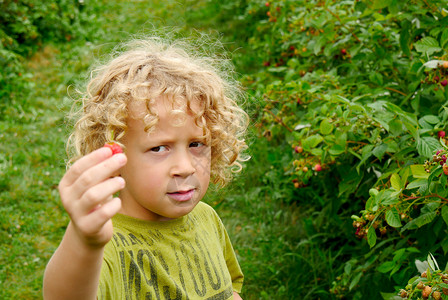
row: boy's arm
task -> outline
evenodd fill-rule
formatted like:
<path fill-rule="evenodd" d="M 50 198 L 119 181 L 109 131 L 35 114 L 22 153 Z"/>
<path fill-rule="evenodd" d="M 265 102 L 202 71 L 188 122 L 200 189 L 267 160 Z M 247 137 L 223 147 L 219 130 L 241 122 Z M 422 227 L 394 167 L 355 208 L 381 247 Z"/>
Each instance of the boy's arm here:
<path fill-rule="evenodd" d="M 236 292 L 233 292 L 233 294 L 234 300 L 242 300 L 241 296 Z"/>
<path fill-rule="evenodd" d="M 117 198 L 113 198 L 113 194 L 124 188 L 124 180 L 120 177 L 110 177 L 115 173 L 127 162 L 124 154 L 112 155 L 111 149 L 101 148 L 82 158 L 69 169 L 62 179 L 59 185 L 59 190 L 62 202 L 71 219 L 62 241 L 49 262 L 45 271 L 43 291 L 44 299 L 96 299 L 103 254 L 105 244 L 112 238 L 113 230 L 111 218 L 121 209 L 121 201 Z"/>

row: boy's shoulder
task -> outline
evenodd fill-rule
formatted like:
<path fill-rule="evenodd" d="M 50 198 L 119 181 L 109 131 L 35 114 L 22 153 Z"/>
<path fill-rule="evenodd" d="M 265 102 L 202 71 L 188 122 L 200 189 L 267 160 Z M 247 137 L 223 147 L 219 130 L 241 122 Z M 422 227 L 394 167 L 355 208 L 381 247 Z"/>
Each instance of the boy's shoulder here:
<path fill-rule="evenodd" d="M 209 218 L 211 217 L 215 219 L 215 218 L 219 219 L 219 217 L 217 213 L 214 208 L 210 205 L 202 201 L 200 201 L 196 206 L 192 212 L 190 214 L 202 215 Z"/>

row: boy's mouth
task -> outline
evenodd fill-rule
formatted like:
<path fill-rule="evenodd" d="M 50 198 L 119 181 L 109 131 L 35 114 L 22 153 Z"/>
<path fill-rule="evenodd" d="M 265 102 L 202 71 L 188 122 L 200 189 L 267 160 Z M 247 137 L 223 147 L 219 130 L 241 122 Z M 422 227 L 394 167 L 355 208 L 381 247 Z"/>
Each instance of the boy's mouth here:
<path fill-rule="evenodd" d="M 188 189 L 190 190 L 179 191 L 168 193 L 167 194 L 169 197 L 177 201 L 182 202 L 191 200 L 194 194 L 195 190 L 196 189 Z"/>

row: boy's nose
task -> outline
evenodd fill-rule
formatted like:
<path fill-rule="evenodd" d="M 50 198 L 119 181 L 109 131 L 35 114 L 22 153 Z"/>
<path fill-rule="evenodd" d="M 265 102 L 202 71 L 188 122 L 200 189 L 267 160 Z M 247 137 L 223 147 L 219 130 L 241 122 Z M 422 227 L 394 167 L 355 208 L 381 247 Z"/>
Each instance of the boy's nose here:
<path fill-rule="evenodd" d="M 187 177 L 193 174 L 196 170 L 192 155 L 186 151 L 179 151 L 173 158 L 173 164 L 171 170 L 171 176 L 174 176 Z"/>

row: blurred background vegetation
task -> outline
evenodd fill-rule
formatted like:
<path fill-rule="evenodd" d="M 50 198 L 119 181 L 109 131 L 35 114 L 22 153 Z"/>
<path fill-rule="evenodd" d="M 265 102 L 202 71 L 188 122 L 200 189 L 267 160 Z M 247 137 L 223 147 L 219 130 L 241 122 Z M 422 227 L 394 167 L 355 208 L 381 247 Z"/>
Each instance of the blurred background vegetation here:
<path fill-rule="evenodd" d="M 448 50 L 448 1 L 415 0 L 406 2 L 393 0 L 338 1 L 324 0 L 301 1 L 293 0 L 166 1 L 2 0 L 0 6 L 0 265 L 0 299 L 40 299 L 43 270 L 65 231 L 68 219 L 59 201 L 57 185 L 65 170 L 65 143 L 69 130 L 66 116 L 72 104 L 71 96 L 87 77 L 89 66 L 109 52 L 118 42 L 159 31 L 179 36 L 192 36 L 205 33 L 224 43 L 236 67 L 237 76 L 249 95 L 245 107 L 251 116 L 252 123 L 248 141 L 252 158 L 230 186 L 218 191 L 212 189 L 205 200 L 215 207 L 227 227 L 246 277 L 242 297 L 246 299 L 393 299 L 402 287 L 411 294 L 420 280 L 433 286 L 433 292 L 443 290 L 431 277 L 421 278 L 414 262 L 432 253 L 443 269 L 432 272 L 445 271 L 448 240 L 447 177 L 442 173 L 446 150 L 434 154 L 446 146 L 445 129 L 448 117 L 447 108 Z M 421 298 L 421 292 L 414 292 L 411 299 Z"/>

